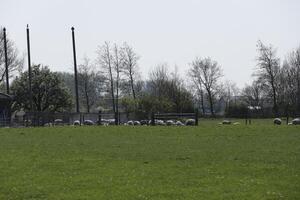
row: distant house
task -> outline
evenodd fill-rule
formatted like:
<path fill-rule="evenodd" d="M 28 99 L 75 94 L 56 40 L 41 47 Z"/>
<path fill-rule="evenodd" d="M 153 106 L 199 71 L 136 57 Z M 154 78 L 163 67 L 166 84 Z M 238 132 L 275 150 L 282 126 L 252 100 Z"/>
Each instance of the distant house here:
<path fill-rule="evenodd" d="M 11 111 L 12 97 L 6 94 L 2 93 L 0 93 L 0 126 L 4 126 L 9 125 L 11 116 Z"/>

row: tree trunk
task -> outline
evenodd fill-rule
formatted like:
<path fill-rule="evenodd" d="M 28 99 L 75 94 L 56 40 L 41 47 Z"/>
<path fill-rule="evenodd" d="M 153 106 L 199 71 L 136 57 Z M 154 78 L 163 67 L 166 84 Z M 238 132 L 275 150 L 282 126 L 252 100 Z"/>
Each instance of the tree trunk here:
<path fill-rule="evenodd" d="M 205 114 L 204 100 L 204 96 L 202 88 L 200 91 L 201 105 L 203 115 L 205 116 L 206 112 Z"/>
<path fill-rule="evenodd" d="M 133 78 L 131 76 L 131 84 L 132 92 L 134 100 L 136 99 L 136 96 L 134 86 Z"/>
<path fill-rule="evenodd" d="M 276 94 L 276 89 L 274 85 L 274 83 L 272 80 L 271 87 L 272 85 L 273 99 L 273 110 L 276 118 L 277 117 L 278 117 L 279 112 L 278 114 L 278 108 Z"/>
<path fill-rule="evenodd" d="M 116 123 L 118 126 L 120 121 L 119 116 L 119 82 L 120 76 L 119 65 L 117 62 L 117 66 L 116 70 L 117 72 L 116 87 L 116 117 L 117 121 Z"/>
<path fill-rule="evenodd" d="M 299 75 L 297 77 L 297 98 L 296 96 L 297 100 L 297 114 L 300 114 L 300 79 Z M 299 74 L 300 72 L 298 73 Z"/>
<path fill-rule="evenodd" d="M 118 125 L 119 123 L 119 108 L 118 104 L 119 92 L 119 80 L 117 80 L 116 85 L 116 112 L 117 118 L 116 116 L 117 122 Z"/>
<path fill-rule="evenodd" d="M 87 113 L 91 112 L 90 111 L 89 97 L 88 92 L 87 79 L 84 83 L 84 90 L 86 102 L 86 105 Z"/>
<path fill-rule="evenodd" d="M 116 112 L 115 101 L 114 90 L 114 86 L 112 72 L 111 66 L 109 66 L 110 79 L 111 91 L 112 100 L 113 108 L 113 112 L 115 113 Z"/>
<path fill-rule="evenodd" d="M 130 70 L 130 80 L 132 92 L 134 100 L 136 99 L 135 91 L 134 86 L 134 82 L 131 68 Z"/>
<path fill-rule="evenodd" d="M 215 118 L 214 108 L 213 103 L 212 95 L 210 90 L 206 91 L 208 92 L 208 96 L 210 105 L 210 109 L 212 117 Z"/>

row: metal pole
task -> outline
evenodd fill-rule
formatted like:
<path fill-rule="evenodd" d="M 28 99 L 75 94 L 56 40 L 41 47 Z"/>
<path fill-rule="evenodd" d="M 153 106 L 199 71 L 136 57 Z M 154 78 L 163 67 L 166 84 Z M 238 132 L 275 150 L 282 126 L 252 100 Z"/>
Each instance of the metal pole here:
<path fill-rule="evenodd" d="M 5 63 L 6 79 L 6 87 L 7 93 L 9 96 L 10 91 L 9 90 L 9 78 L 8 63 L 7 48 L 6 32 L 6 28 L 3 28 L 4 42 L 4 47 L 5 59 Z"/>
<path fill-rule="evenodd" d="M 80 112 L 79 107 L 78 89 L 78 85 L 77 72 L 77 67 L 76 56 L 75 41 L 74 27 L 71 28 L 72 32 L 72 36 L 73 50 L 74 65 L 74 69 L 75 85 L 76 101 L 76 112 L 78 113 Z"/>
<path fill-rule="evenodd" d="M 29 88 L 29 96 L 30 100 L 29 98 L 30 104 L 30 110 L 31 112 L 33 108 L 32 99 L 32 80 L 31 65 L 30 49 L 30 43 L 29 28 L 28 23 L 27 26 L 27 45 L 28 61 L 28 72 Z"/>
<path fill-rule="evenodd" d="M 198 125 L 199 120 L 198 122 L 199 118 L 198 120 L 199 115 L 198 117 L 199 113 L 198 108 L 196 108 L 195 115 L 195 125 L 198 126 Z"/>
<path fill-rule="evenodd" d="M 153 111 L 152 110 L 151 117 L 151 125 L 154 126 L 155 126 L 155 115 Z"/>
<path fill-rule="evenodd" d="M 101 110 L 99 110 L 98 117 L 98 125 L 101 125 L 102 123 L 102 119 Z"/>

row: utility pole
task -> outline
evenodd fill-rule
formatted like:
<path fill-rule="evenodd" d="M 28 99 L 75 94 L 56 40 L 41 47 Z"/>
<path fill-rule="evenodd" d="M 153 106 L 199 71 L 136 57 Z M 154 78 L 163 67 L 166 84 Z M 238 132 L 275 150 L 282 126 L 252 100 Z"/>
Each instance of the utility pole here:
<path fill-rule="evenodd" d="M 28 23 L 27 26 L 27 46 L 28 62 L 28 72 L 29 88 L 29 96 L 30 100 L 29 98 L 30 104 L 30 111 L 34 110 L 33 109 L 32 96 L 32 79 L 31 64 L 30 49 L 30 43 L 29 28 Z"/>
<path fill-rule="evenodd" d="M 75 41 L 74 27 L 71 28 L 72 32 L 72 36 L 73 50 L 74 65 L 74 69 L 75 85 L 76 101 L 76 112 L 78 113 L 80 112 L 79 108 L 79 104 L 78 89 L 78 85 L 77 70 L 76 54 Z"/>
<path fill-rule="evenodd" d="M 7 47 L 6 32 L 6 28 L 3 28 L 4 42 L 4 48 L 5 60 L 5 64 L 6 80 L 6 87 L 7 93 L 9 96 L 10 91 L 9 90 L 9 75 L 8 66 L 8 62 Z"/>

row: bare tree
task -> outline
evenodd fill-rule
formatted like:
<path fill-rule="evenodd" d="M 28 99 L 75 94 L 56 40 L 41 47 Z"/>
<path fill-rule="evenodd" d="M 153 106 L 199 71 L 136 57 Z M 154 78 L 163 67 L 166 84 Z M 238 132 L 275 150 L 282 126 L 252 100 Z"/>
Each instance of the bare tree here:
<path fill-rule="evenodd" d="M 115 72 L 116 75 L 115 80 L 115 86 L 116 92 L 115 99 L 116 97 L 115 104 L 116 108 L 115 109 L 116 115 L 119 116 L 119 104 L 120 82 L 120 74 L 122 67 L 122 58 L 120 52 L 121 52 L 119 47 L 115 44 L 114 46 L 113 53 L 113 68 Z M 119 123 L 119 117 L 116 117 L 117 121 L 118 125 Z"/>
<path fill-rule="evenodd" d="M 278 85 L 280 70 L 280 61 L 278 57 L 276 55 L 276 51 L 273 47 L 272 45 L 267 46 L 265 45 L 260 41 L 258 41 L 257 48 L 258 53 L 257 62 L 258 70 L 256 74 L 256 75 L 260 81 L 265 83 L 269 86 L 270 90 L 270 95 L 272 96 L 273 104 L 273 110 L 275 115 L 278 116 L 279 112 L 277 99 L 278 91 Z"/>
<path fill-rule="evenodd" d="M 166 64 L 162 64 L 164 65 L 159 65 L 150 72 L 149 76 L 149 80 L 147 80 L 143 91 L 144 95 L 140 98 L 143 105 L 151 109 L 145 109 L 149 112 L 153 111 L 158 112 L 190 112 L 194 110 L 192 102 L 192 96 L 190 92 L 186 89 L 182 79 L 180 77 L 176 70 L 172 73 L 169 72 Z M 148 104 L 149 106 L 145 105 Z"/>
<path fill-rule="evenodd" d="M 239 94 L 239 89 L 235 83 L 229 80 L 226 80 L 220 87 L 220 97 L 221 95 L 224 99 L 226 103 L 226 109 L 228 109 L 231 105 L 232 101 L 236 106 L 236 98 Z"/>
<path fill-rule="evenodd" d="M 78 79 L 80 96 L 84 102 L 87 112 L 89 113 L 91 109 L 97 102 L 101 94 L 103 83 L 103 77 L 98 73 L 94 70 L 94 66 L 91 63 L 89 58 L 85 57 L 83 60 L 83 63 L 79 65 L 78 72 L 79 70 Z"/>
<path fill-rule="evenodd" d="M 129 81 L 133 99 L 136 99 L 135 80 L 136 81 L 137 76 L 139 76 L 138 71 L 138 63 L 139 57 L 134 51 L 132 47 L 131 47 L 126 43 L 124 43 L 120 53 L 121 53 L 123 63 L 122 70 L 122 71 L 126 77 Z"/>
<path fill-rule="evenodd" d="M 107 78 L 107 80 L 109 87 L 109 91 L 111 95 L 113 111 L 115 115 L 115 123 L 117 124 L 119 123 L 118 119 L 119 111 L 119 103 L 120 89 L 121 75 L 122 63 L 123 63 L 120 49 L 115 43 L 112 47 L 109 42 L 105 42 L 105 44 L 98 49 L 98 62 Z"/>
<path fill-rule="evenodd" d="M 109 87 L 109 91 L 111 95 L 113 112 L 116 114 L 115 94 L 115 81 L 113 72 L 114 68 L 113 67 L 114 63 L 111 46 L 109 42 L 105 42 L 105 44 L 99 47 L 98 52 L 97 50 L 98 56 L 97 60 L 103 70 L 103 73 L 106 75 Z"/>
<path fill-rule="evenodd" d="M 167 92 L 166 90 L 166 95 L 168 95 L 170 99 L 174 104 L 174 109 L 172 109 L 178 113 L 182 113 L 184 109 L 186 111 L 189 104 L 190 106 L 192 98 L 192 94 L 187 90 L 185 85 L 184 80 L 183 80 L 178 72 L 178 68 L 176 65 L 174 71 L 170 74 L 169 79 L 169 86 Z"/>
<path fill-rule="evenodd" d="M 149 77 L 149 86 L 152 94 L 158 98 L 160 101 L 163 97 L 164 99 L 165 92 L 167 88 L 166 84 L 164 83 L 168 82 L 169 78 L 168 73 L 168 68 L 166 64 L 160 64 L 162 65 L 158 65 L 155 69 L 150 72 Z"/>
<path fill-rule="evenodd" d="M 16 72 L 20 72 L 22 71 L 23 63 L 23 58 L 19 56 L 19 54 L 17 48 L 16 48 L 14 43 L 8 36 L 10 35 L 7 35 L 6 41 L 7 39 L 7 48 L 9 72 L 9 76 L 12 77 Z M 4 81 L 5 79 L 5 71 L 6 73 L 5 66 L 4 45 L 4 40 L 3 29 L 4 28 L 0 27 L 0 82 Z"/>
<path fill-rule="evenodd" d="M 300 114 L 300 47 L 297 48 L 297 49 L 291 52 L 287 60 L 285 65 L 288 70 L 289 73 L 287 74 L 288 76 L 289 81 L 291 89 L 295 98 L 296 109 Z"/>
<path fill-rule="evenodd" d="M 199 88 L 201 83 L 205 89 L 207 93 L 208 100 L 210 105 L 210 110 L 213 117 L 215 116 L 214 105 L 215 97 L 218 87 L 218 83 L 219 79 L 223 76 L 221 68 L 216 61 L 211 60 L 211 58 L 203 58 L 205 59 L 196 58 L 192 63 L 192 67 L 189 71 L 189 76 L 194 79 L 196 84 L 199 84 Z"/>
<path fill-rule="evenodd" d="M 253 85 L 246 85 L 244 89 L 242 91 L 242 96 L 244 97 L 245 103 L 246 103 L 251 106 L 258 106 L 262 108 L 263 107 L 263 103 L 264 91 L 263 86 L 259 81 L 255 81 L 251 84 Z"/>
<path fill-rule="evenodd" d="M 204 115 L 206 114 L 205 109 L 204 96 L 205 94 L 204 89 L 202 83 L 199 78 L 196 78 L 199 77 L 199 73 L 197 76 L 196 75 L 192 75 L 189 71 L 189 75 L 192 81 L 192 88 L 194 89 L 195 93 L 195 97 L 196 101 L 199 101 L 200 103 L 202 114 Z"/>

